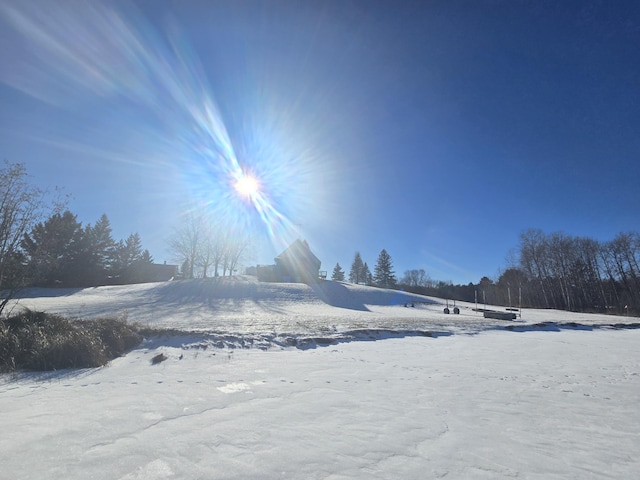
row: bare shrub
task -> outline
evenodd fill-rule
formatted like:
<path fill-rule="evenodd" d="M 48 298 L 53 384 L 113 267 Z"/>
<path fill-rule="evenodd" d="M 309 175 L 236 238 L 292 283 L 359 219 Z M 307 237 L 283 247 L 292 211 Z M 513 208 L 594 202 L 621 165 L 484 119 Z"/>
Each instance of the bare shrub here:
<path fill-rule="evenodd" d="M 0 321 L 0 371 L 9 371 L 17 369 L 38 370 L 53 370 L 69 368 L 88 368 L 101 366 L 138 345 L 142 339 L 135 327 L 119 319 L 81 320 L 71 320 L 61 316 L 26 310 L 19 314 Z"/>

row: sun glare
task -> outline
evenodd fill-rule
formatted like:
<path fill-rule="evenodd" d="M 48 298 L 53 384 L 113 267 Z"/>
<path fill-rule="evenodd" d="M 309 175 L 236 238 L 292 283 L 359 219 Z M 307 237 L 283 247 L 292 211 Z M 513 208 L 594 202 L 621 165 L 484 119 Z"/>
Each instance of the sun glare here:
<path fill-rule="evenodd" d="M 245 197 L 249 197 L 258 192 L 260 188 L 260 185 L 258 181 L 255 177 L 249 175 L 243 174 L 236 182 L 234 185 L 235 190 L 241 195 Z"/>

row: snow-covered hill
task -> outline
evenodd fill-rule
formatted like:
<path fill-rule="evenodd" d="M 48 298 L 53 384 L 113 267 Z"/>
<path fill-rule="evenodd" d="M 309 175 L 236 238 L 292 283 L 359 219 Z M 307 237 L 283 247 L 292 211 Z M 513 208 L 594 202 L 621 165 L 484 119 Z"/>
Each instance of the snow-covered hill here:
<path fill-rule="evenodd" d="M 634 320 L 602 315 L 594 315 L 548 310 L 525 310 L 515 323 L 483 318 L 483 313 L 474 311 L 475 305 L 457 302 L 461 314 L 444 314 L 445 300 L 402 292 L 330 281 L 321 282 L 313 286 L 303 284 L 259 282 L 252 276 L 206 279 L 80 289 L 31 289 L 24 292 L 18 304 L 22 307 L 83 318 L 114 316 L 124 316 L 130 321 L 156 327 L 195 331 L 215 332 L 229 336 L 281 336 L 308 337 L 332 335 L 337 336 L 364 331 L 396 331 L 400 333 L 471 333 L 513 325 L 521 327 L 542 322 L 576 322 L 587 325 L 601 325 Z"/>

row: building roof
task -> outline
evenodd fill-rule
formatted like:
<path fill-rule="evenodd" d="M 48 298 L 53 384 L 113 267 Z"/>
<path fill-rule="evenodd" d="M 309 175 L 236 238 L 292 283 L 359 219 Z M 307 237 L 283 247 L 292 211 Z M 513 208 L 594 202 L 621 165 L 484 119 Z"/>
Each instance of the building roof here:
<path fill-rule="evenodd" d="M 306 240 L 297 239 L 286 249 L 278 256 L 275 259 L 276 263 L 290 263 L 295 261 L 297 263 L 303 260 L 309 263 L 313 266 L 319 269 L 321 264 L 321 262 L 313 253 L 310 249 L 309 245 Z"/>

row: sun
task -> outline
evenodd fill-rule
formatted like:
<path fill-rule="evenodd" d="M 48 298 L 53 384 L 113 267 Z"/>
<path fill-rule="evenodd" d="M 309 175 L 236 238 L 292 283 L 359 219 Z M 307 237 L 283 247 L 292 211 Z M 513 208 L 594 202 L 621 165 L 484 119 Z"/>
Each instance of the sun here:
<path fill-rule="evenodd" d="M 251 175 L 247 174 L 242 174 L 242 176 L 235 182 L 234 187 L 237 193 L 245 197 L 250 197 L 256 193 L 260 190 L 260 183 L 257 178 Z"/>

